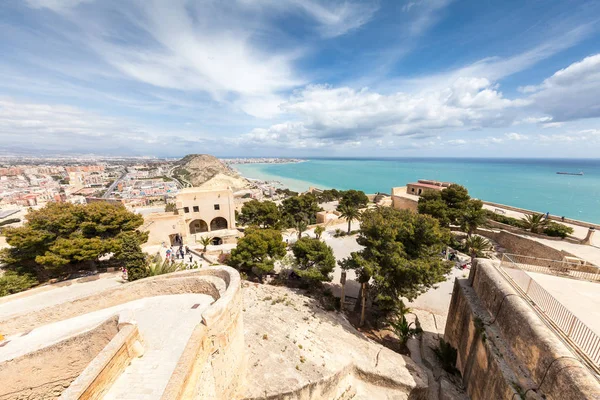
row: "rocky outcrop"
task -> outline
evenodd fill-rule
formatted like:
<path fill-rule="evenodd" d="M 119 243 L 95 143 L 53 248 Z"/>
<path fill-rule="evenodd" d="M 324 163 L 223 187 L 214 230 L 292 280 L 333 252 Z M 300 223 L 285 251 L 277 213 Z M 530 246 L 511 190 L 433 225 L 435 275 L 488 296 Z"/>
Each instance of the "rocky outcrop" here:
<path fill-rule="evenodd" d="M 174 171 L 175 175 L 181 180 L 195 187 L 204 187 L 214 189 L 216 185 L 217 187 L 229 186 L 235 191 L 249 186 L 249 181 L 242 177 L 235 171 L 215 157 L 207 154 L 192 154 L 186 156 L 177 162 L 177 167 Z"/>

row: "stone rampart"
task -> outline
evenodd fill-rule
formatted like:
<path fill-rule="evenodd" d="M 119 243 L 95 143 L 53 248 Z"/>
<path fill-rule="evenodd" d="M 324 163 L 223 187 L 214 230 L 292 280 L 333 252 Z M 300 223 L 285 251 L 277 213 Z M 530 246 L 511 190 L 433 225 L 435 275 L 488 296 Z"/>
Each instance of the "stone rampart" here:
<path fill-rule="evenodd" d="M 86 367 L 118 333 L 117 317 L 113 317 L 102 323 L 93 329 L 25 355 L 0 363 L 0 400 L 56 399 L 82 372 Z"/>
<path fill-rule="evenodd" d="M 142 355 L 142 349 L 141 340 L 137 326 L 129 323 L 119 324 L 119 331 L 115 336 L 89 364 L 81 374 L 70 385 L 60 397 L 64 400 L 101 400 L 108 391 L 114 382 L 130 363 L 132 359 Z"/>
<path fill-rule="evenodd" d="M 456 279 L 444 337 L 458 352 L 457 367 L 460 371 L 469 396 L 474 400 L 494 398 L 561 399 L 579 400 L 600 398 L 600 386 L 587 369 L 540 319 L 522 297 L 518 295 L 490 261 L 477 259 L 473 266 L 469 279 Z"/>
<path fill-rule="evenodd" d="M 153 296 L 186 293 L 204 293 L 218 299 L 219 295 L 218 291 L 212 283 L 197 278 L 203 275 L 210 275 L 206 270 L 198 271 L 197 276 L 191 276 L 193 272 L 185 271 L 164 276 L 160 276 L 144 279 L 106 290 L 93 295 L 65 303 L 23 314 L 16 315 L 4 320 L 0 320 L 0 331 L 4 336 L 33 329 L 39 326 L 63 320 L 125 303 L 131 301 Z"/>
<path fill-rule="evenodd" d="M 245 374 L 245 352 L 242 310 L 241 280 L 238 272 L 229 267 L 217 267 L 205 270 L 225 281 L 227 289 L 215 303 L 203 313 L 203 323 L 197 326 L 188 343 L 162 396 L 162 400 L 177 400 L 203 398 L 210 398 L 226 400 L 235 398 L 235 394 L 243 382 Z"/>
<path fill-rule="evenodd" d="M 479 229 L 478 228 L 477 233 L 493 240 L 506 250 L 507 253 L 522 255 L 543 259 L 547 259 L 559 261 L 563 260 L 564 256 L 573 256 L 572 254 L 567 252 L 558 250 L 531 239 L 509 232 L 503 230 L 498 231 Z"/>
<path fill-rule="evenodd" d="M 147 297 L 183 293 L 201 293 L 209 295 L 216 301 L 202 313 L 202 322 L 195 329 L 171 376 L 162 398 L 175 399 L 209 398 L 227 400 L 234 398 L 245 375 L 245 351 L 242 312 L 241 281 L 237 271 L 229 267 L 221 266 L 197 270 L 185 271 L 144 279 L 106 290 L 94 295 L 29 313 L 17 315 L 0 322 L 0 331 L 9 335 L 30 330 L 40 326 Z M 117 323 L 115 319 L 113 334 L 104 341 L 80 337 L 69 338 L 65 342 L 72 342 L 81 348 L 55 357 L 67 361 L 74 357 L 78 359 L 77 370 L 57 366 L 56 370 L 73 371 L 67 378 L 57 381 L 61 391 L 53 397 L 38 396 L 35 392 L 30 396 L 15 397 L 11 395 L 17 388 L 10 387 L 6 398 L 0 395 L 0 400 L 40 398 L 55 398 L 79 376 L 78 380 L 65 394 L 65 399 L 100 399 L 136 354 L 135 343 L 140 341 L 136 326 L 125 323 L 117 334 Z M 218 277 L 225 282 L 225 290 L 220 293 L 216 286 L 208 279 L 201 279 L 209 276 Z M 20 373 L 37 369 L 46 370 L 47 365 L 17 366 Z M 37 384 L 30 382 L 22 387 L 39 387 L 39 381 L 32 375 Z M 88 349 L 96 351 L 89 357 L 81 357 Z M 42 351 L 52 351 L 50 347 Z"/>

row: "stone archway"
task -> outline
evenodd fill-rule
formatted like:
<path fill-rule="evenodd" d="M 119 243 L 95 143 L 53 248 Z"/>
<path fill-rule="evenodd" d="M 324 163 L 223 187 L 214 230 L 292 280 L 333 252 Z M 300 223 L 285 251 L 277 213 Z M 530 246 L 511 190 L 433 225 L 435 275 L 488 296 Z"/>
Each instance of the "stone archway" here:
<path fill-rule="evenodd" d="M 208 232 L 208 226 L 207 224 L 204 220 L 198 219 L 192 221 L 189 225 L 190 233 L 193 234 L 205 232 Z"/>
<path fill-rule="evenodd" d="M 228 229 L 228 223 L 226 219 L 222 217 L 216 217 L 211 221 L 210 226 L 210 230 L 213 231 L 217 230 Z"/>
<path fill-rule="evenodd" d="M 212 240 L 211 244 L 214 246 L 220 245 L 223 244 L 223 240 L 219 237 L 213 237 Z"/>

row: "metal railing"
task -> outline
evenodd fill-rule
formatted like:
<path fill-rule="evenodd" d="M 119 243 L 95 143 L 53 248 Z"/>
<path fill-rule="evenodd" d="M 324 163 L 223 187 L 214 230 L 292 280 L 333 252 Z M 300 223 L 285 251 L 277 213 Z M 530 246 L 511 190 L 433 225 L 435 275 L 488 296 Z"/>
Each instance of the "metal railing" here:
<path fill-rule="evenodd" d="M 550 324 L 586 362 L 596 373 L 600 373 L 600 336 L 593 331 L 531 277 L 526 271 L 541 272 L 535 268 L 554 268 L 550 265 L 540 266 L 531 263 L 533 258 L 529 257 L 525 260 L 520 256 L 508 254 L 504 254 L 500 264 L 501 269 L 521 294 L 541 316 L 547 320 Z M 541 263 L 553 260 L 539 260 Z M 524 263 L 522 261 L 529 261 Z"/>
<path fill-rule="evenodd" d="M 527 256 L 512 254 L 505 254 L 510 258 L 510 262 L 517 265 L 521 269 L 527 271 L 572 278 L 594 282 L 600 282 L 600 267 L 585 261 L 580 263 L 547 259 L 543 259 Z"/>

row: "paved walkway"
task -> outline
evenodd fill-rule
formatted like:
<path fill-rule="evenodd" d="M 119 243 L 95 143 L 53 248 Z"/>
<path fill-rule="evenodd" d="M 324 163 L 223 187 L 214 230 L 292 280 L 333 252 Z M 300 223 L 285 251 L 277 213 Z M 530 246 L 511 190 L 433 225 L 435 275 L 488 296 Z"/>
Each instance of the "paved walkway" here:
<path fill-rule="evenodd" d="M 32 294 L 25 297 L 22 297 L 0 304 L 0 320 L 17 314 L 31 312 L 62 303 L 73 301 L 80 298 L 86 297 L 99 292 L 122 284 L 121 273 L 113 274 L 101 274 L 100 278 L 89 282 L 67 284 L 63 283 L 59 286 L 51 285 L 32 290 Z M 23 292 L 20 296 L 27 294 L 29 292 Z M 36 289 L 41 292 L 35 293 Z"/>
<path fill-rule="evenodd" d="M 136 310 L 135 316 L 144 344 L 145 353 L 143 357 L 135 359 L 117 379 L 103 399 L 108 400 L 134 400 L 159 399 L 167 384 L 193 330 L 202 321 L 202 312 L 214 301 L 210 296 L 201 294 L 183 294 L 170 296 L 160 296 L 146 299 L 146 304 L 142 309 Z M 193 304 L 201 304 L 198 308 L 192 309 Z"/>
<path fill-rule="evenodd" d="M 527 272 L 533 279 L 545 289 L 577 317 L 597 334 L 600 335 L 600 283 L 590 282 L 555 276 L 531 272 Z"/>

